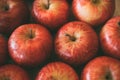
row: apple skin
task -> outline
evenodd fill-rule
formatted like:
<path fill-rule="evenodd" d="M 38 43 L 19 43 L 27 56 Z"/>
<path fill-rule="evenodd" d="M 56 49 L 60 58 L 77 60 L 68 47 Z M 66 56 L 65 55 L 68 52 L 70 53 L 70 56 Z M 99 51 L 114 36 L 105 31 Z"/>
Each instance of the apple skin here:
<path fill-rule="evenodd" d="M 85 22 L 93 26 L 94 28 L 98 26 L 99 25 L 103 24 L 109 19 L 112 17 L 115 11 L 115 0 L 73 0 L 72 7 L 72 8 L 74 14 L 77 19 Z"/>
<path fill-rule="evenodd" d="M 120 16 L 116 16 L 116 17 L 111 18 L 103 27 L 100 33 L 100 40 L 102 48 L 105 53 L 106 54 L 111 56 L 112 57 L 120 59 L 120 50 L 119 52 L 120 48 L 120 34 L 119 36 L 120 32 Z"/>
<path fill-rule="evenodd" d="M 62 26 L 57 33 L 55 39 L 54 44 L 55 48 L 55 52 L 59 58 L 63 61 L 72 65 L 80 65 L 86 62 L 91 59 L 97 54 L 98 47 L 99 43 L 98 45 L 98 39 L 97 35 L 93 29 L 92 30 L 91 26 L 83 22 L 75 21 L 71 22 L 70 22 Z"/>
<path fill-rule="evenodd" d="M 52 37 L 48 30 L 44 27 L 42 25 L 34 24 L 26 24 L 19 26 L 11 35 L 8 42 L 8 47 L 11 58 L 18 64 L 22 66 L 29 67 L 35 67 L 39 65 L 43 62 L 48 58 L 52 51 L 53 46 Z"/>
<path fill-rule="evenodd" d="M 111 57 L 103 56 L 99 57 L 97 57 L 89 62 L 84 68 L 82 74 L 81 75 L 81 79 L 79 80 L 120 80 L 120 75 L 119 77 L 120 69 L 120 61 Z"/>
<path fill-rule="evenodd" d="M 60 27 L 67 22 L 68 22 L 69 16 L 69 5 L 66 0 L 35 0 L 33 4 L 32 13 L 32 14 L 34 21 L 38 23 L 43 25 L 49 29 L 49 30 L 54 31 L 58 30 L 59 28 Z"/>
<path fill-rule="evenodd" d="M 8 56 L 8 41 L 1 33 L 0 36 L 0 65 L 2 65 L 6 63 Z"/>
<path fill-rule="evenodd" d="M 23 69 L 20 67 L 16 65 L 11 64 L 7 64 L 5 65 L 0 67 L 0 80 L 30 80 L 28 73 Z"/>
<path fill-rule="evenodd" d="M 35 80 L 79 80 L 79 78 L 77 74 L 74 69 L 70 66 L 62 62 L 52 62 L 50 63 L 49 63 L 41 69 L 37 75 Z"/>
<path fill-rule="evenodd" d="M 24 4 L 26 3 L 22 0 L 0 0 L 0 33 L 1 33 L 5 34 L 10 35 L 14 29 L 23 24 L 27 23 L 29 19 L 29 10 L 27 4 Z"/>

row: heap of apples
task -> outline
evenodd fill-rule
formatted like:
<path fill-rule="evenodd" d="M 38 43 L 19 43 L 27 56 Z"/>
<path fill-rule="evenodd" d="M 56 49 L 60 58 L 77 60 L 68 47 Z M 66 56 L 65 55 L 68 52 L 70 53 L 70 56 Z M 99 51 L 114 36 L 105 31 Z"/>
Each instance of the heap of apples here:
<path fill-rule="evenodd" d="M 120 16 L 113 16 L 115 11 L 115 0 L 0 0 L 0 80 L 120 80 Z"/>

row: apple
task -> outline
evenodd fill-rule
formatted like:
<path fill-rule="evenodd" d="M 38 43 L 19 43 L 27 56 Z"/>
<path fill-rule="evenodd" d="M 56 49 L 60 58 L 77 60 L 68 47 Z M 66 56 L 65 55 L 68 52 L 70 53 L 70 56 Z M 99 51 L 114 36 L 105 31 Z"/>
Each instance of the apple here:
<path fill-rule="evenodd" d="M 5 65 L 0 67 L 0 80 L 30 80 L 28 73 L 23 69 L 20 67 L 16 65 L 11 64 L 7 64 Z"/>
<path fill-rule="evenodd" d="M 23 24 L 28 22 L 29 18 L 29 11 L 28 7 L 24 2 L 23 0 L 0 0 L 0 33 L 1 33 L 5 34 L 10 35 L 14 29 Z"/>
<path fill-rule="evenodd" d="M 79 80 L 120 80 L 120 74 L 119 76 L 120 70 L 120 61 L 116 59 L 110 57 L 104 56 L 100 56 L 102 57 L 98 57 L 90 61 L 84 68 L 81 75 L 81 79 Z"/>
<path fill-rule="evenodd" d="M 13 60 L 14 61 L 18 64 L 22 66 L 29 67 L 35 67 L 37 66 L 46 60 L 49 56 L 51 53 L 53 44 L 52 46 L 53 41 L 52 43 L 52 37 L 50 33 L 46 28 L 41 25 L 37 24 L 25 24 L 20 26 L 11 34 L 11 35 L 8 42 L 8 47 L 10 55 Z"/>
<path fill-rule="evenodd" d="M 0 65 L 2 65 L 6 63 L 8 56 L 8 44 L 7 39 L 3 36 L 5 35 L 0 34 Z"/>
<path fill-rule="evenodd" d="M 98 45 L 98 38 L 96 33 L 92 28 L 91 26 L 86 23 L 78 21 L 72 21 L 74 22 L 70 22 L 62 26 L 57 33 L 55 39 L 54 43 L 55 49 L 55 53 L 57 54 L 58 58 L 67 63 L 74 65 L 80 65 L 88 61 L 94 57 L 97 53 L 99 43 Z"/>
<path fill-rule="evenodd" d="M 74 69 L 70 66 L 62 62 L 52 62 L 50 63 L 49 63 L 40 70 L 37 75 L 35 80 L 79 80 L 79 78 L 77 74 Z"/>
<path fill-rule="evenodd" d="M 104 23 L 113 16 L 113 15 L 115 11 L 115 0 L 73 0 L 72 7 L 73 12 L 75 16 L 77 19 L 85 22 L 93 26 L 94 28 L 98 26 L 99 25 L 103 24 Z"/>
<path fill-rule="evenodd" d="M 116 17 L 111 18 L 103 27 L 100 33 L 100 40 L 103 51 L 108 55 L 113 57 L 116 58 L 120 59 L 120 50 L 119 52 L 120 48 L 120 33 L 119 35 L 120 31 L 120 16 L 116 16 Z"/>
<path fill-rule="evenodd" d="M 67 22 L 68 22 L 69 14 L 69 5 L 66 0 L 35 0 L 33 4 L 32 13 L 33 18 L 35 22 L 43 25 L 49 29 L 49 30 L 54 31 L 55 31 L 60 27 Z"/>

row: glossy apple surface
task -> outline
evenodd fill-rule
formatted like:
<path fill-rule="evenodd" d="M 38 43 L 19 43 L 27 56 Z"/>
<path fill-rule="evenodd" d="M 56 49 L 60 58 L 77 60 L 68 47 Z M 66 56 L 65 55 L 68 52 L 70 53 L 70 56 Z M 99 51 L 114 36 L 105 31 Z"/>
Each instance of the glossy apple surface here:
<path fill-rule="evenodd" d="M 120 75 L 119 77 L 120 69 L 120 61 L 116 59 L 110 57 L 104 56 L 100 57 L 98 57 L 92 60 L 87 64 L 83 70 L 81 77 L 81 79 L 79 80 L 120 80 Z"/>
<path fill-rule="evenodd" d="M 69 6 L 66 0 L 35 0 L 33 4 L 32 12 L 33 18 L 35 21 L 35 22 L 39 23 L 43 25 L 49 29 L 53 31 L 57 29 L 67 22 L 69 17 Z"/>
<path fill-rule="evenodd" d="M 52 49 L 52 37 L 48 30 L 42 26 L 37 24 L 24 24 L 26 25 L 22 25 L 17 28 L 11 35 L 8 42 L 8 47 L 11 58 L 18 64 L 24 66 L 31 67 L 36 66 L 45 61 L 51 53 Z"/>
<path fill-rule="evenodd" d="M 35 80 L 79 80 L 77 73 L 75 72 L 73 68 L 66 64 L 61 62 L 53 62 L 51 63 L 50 63 L 43 67 L 39 72 Z"/>
<path fill-rule="evenodd" d="M 8 65 L 1 66 L 0 69 L 0 80 L 30 80 L 28 73 L 23 69 L 18 66 L 11 64 L 6 64 Z"/>
<path fill-rule="evenodd" d="M 6 38 L 1 34 L 0 35 L 0 65 L 4 64 L 8 59 L 7 60 L 8 56 L 8 43 Z"/>
<path fill-rule="evenodd" d="M 55 48 L 55 51 L 58 57 L 62 60 L 70 64 L 77 65 L 84 63 L 89 60 L 97 54 L 98 46 L 98 38 L 95 31 L 87 24 L 83 22 L 75 21 L 71 22 L 70 22 L 62 26 L 59 31 L 58 31 L 56 35 L 54 44 Z"/>
<path fill-rule="evenodd" d="M 114 13 L 115 9 L 115 0 L 73 0 L 72 6 L 74 15 L 75 15 L 77 19 L 88 23 L 92 25 L 93 27 L 97 27 L 98 25 L 102 24 L 112 17 Z"/>
<path fill-rule="evenodd" d="M 120 16 L 116 16 L 118 17 L 115 17 L 109 20 L 103 27 L 100 34 L 100 39 L 101 45 L 103 50 L 106 54 L 116 58 L 120 59 Z"/>
<path fill-rule="evenodd" d="M 29 18 L 29 10 L 27 4 L 25 4 L 23 0 L 0 0 L 0 33 L 4 33 L 5 34 L 10 35 L 14 29 L 23 24 L 28 22 Z"/>

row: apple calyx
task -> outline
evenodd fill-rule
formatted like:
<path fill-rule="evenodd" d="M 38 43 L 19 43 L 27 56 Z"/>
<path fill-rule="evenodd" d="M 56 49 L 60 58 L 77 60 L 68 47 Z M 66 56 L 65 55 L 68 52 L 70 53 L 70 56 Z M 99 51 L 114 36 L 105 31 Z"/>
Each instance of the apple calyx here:
<path fill-rule="evenodd" d="M 68 34 L 65 34 L 65 36 L 68 36 L 71 41 L 76 41 L 76 38 L 75 37 Z"/>
<path fill-rule="evenodd" d="M 111 71 L 107 72 L 106 77 L 105 75 L 105 80 L 114 80 L 112 78 L 112 74 L 109 72 Z"/>

